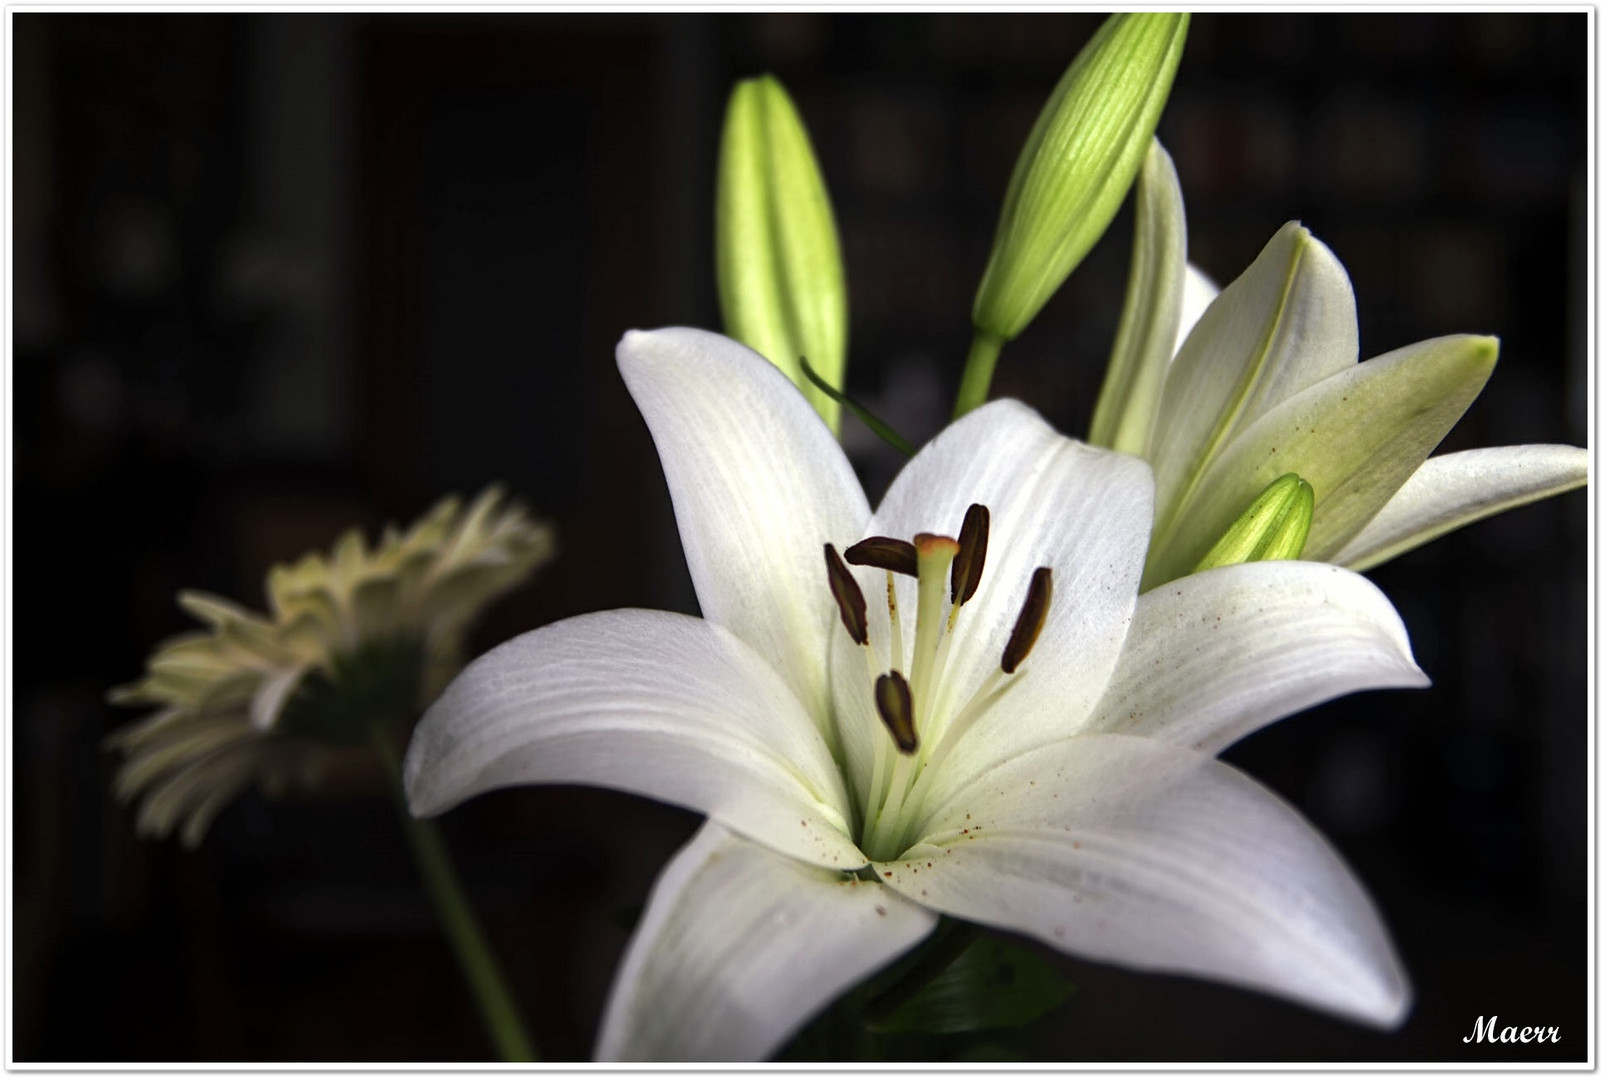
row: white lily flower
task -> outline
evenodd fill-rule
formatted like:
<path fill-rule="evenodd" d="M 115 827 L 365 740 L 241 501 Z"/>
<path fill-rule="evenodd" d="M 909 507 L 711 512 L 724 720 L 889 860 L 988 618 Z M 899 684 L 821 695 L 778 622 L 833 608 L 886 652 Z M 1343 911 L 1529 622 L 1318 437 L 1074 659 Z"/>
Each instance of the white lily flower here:
<path fill-rule="evenodd" d="M 1494 366 L 1499 346 L 1496 338 L 1454 335 L 1431 339 L 1358 363 L 1358 327 L 1352 283 L 1335 256 L 1296 221 L 1282 227 L 1247 270 L 1221 292 L 1185 261 L 1185 215 L 1175 170 L 1156 139 L 1138 179 L 1136 241 L 1125 309 L 1090 436 L 1092 442 L 1144 456 L 1157 477 L 1155 521 L 1144 589 L 1185 575 L 1269 484 L 1292 472 L 1314 487 L 1315 511 L 1303 558 L 1366 570 L 1464 524 L 1587 484 L 1588 451 L 1577 447 L 1538 444 L 1428 456 L 1480 392 Z"/>
<path fill-rule="evenodd" d="M 781 372 L 748 348 L 709 332 L 672 329 L 626 335 L 617 352 L 621 371 L 656 440 L 704 618 L 631 609 L 583 615 L 525 634 L 472 663 L 418 725 L 404 769 L 413 812 L 430 816 L 486 790 L 521 783 L 595 783 L 705 812 L 711 820 L 662 872 L 616 979 L 596 1049 L 602 1059 L 722 1059 L 766 1057 L 818 1009 L 927 935 L 940 913 L 1028 935 L 1063 951 L 1136 968 L 1192 974 L 1264 990 L 1378 1026 L 1398 1024 L 1411 1001 L 1407 981 L 1372 902 L 1333 849 L 1289 805 L 1211 755 L 1255 728 L 1324 699 L 1364 688 L 1425 685 L 1395 610 L 1370 583 L 1343 568 L 1287 561 L 1220 567 L 1137 597 L 1152 508 L 1151 472 L 1139 459 L 1069 441 L 1016 401 L 992 402 L 953 424 L 907 464 L 874 514 L 831 432 Z"/>

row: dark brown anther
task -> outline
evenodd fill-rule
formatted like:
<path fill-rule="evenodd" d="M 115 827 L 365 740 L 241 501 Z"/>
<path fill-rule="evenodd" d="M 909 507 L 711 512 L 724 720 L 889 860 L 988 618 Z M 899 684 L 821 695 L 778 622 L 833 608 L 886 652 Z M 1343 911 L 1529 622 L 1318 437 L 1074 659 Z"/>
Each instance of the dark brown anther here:
<path fill-rule="evenodd" d="M 855 643 L 861 645 L 867 644 L 868 636 L 865 598 L 860 587 L 832 545 L 827 543 L 824 547 L 829 587 L 840 613 L 845 628 Z"/>
<path fill-rule="evenodd" d="M 854 565 L 869 566 L 917 577 L 917 555 L 913 544 L 907 541 L 886 537 L 870 537 L 848 548 L 845 554 L 846 561 Z"/>
<path fill-rule="evenodd" d="M 1051 568 L 1040 567 L 1035 570 L 1023 605 L 1003 654 L 1002 669 L 1005 674 L 1013 674 L 1030 653 L 1041 631 L 1052 597 Z"/>
<path fill-rule="evenodd" d="M 894 670 L 877 678 L 874 689 L 875 703 L 881 718 L 888 729 L 899 752 L 906 754 L 913 754 L 918 746 L 914 723 L 914 714 L 910 687 L 903 675 Z"/>
<path fill-rule="evenodd" d="M 966 512 L 958 540 L 960 549 L 951 567 L 951 601 L 961 606 L 974 596 L 981 579 L 987 550 L 989 530 L 989 510 L 979 503 L 970 505 Z"/>

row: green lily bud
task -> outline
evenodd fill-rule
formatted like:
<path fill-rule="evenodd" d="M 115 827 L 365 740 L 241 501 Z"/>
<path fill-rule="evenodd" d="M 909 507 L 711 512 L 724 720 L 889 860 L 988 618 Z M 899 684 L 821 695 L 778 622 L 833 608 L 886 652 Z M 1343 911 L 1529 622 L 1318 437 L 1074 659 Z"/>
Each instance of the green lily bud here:
<path fill-rule="evenodd" d="M 1147 152 L 1182 53 L 1189 17 L 1185 14 L 1138 12 L 1111 15 L 1073 61 L 1041 112 L 1018 159 L 1006 195 L 990 258 L 972 310 L 975 330 L 1003 342 L 1013 339 L 1022 331 L 1105 231 L 1125 196 Z"/>
<path fill-rule="evenodd" d="M 1287 473 L 1271 483 L 1236 522 L 1232 524 L 1194 569 L 1195 573 L 1216 567 L 1258 561 L 1297 559 L 1303 552 L 1310 530 L 1314 512 L 1314 493 L 1311 485 L 1294 473 Z"/>
<path fill-rule="evenodd" d="M 739 82 L 730 95 L 722 138 L 716 199 L 716 256 L 718 291 L 727 333 L 762 354 L 790 377 L 834 431 L 839 429 L 840 405 L 806 379 L 798 359 L 804 357 L 823 380 L 839 390 L 844 382 L 847 322 L 845 277 L 828 194 L 803 123 L 786 91 L 776 78 L 766 75 Z"/>

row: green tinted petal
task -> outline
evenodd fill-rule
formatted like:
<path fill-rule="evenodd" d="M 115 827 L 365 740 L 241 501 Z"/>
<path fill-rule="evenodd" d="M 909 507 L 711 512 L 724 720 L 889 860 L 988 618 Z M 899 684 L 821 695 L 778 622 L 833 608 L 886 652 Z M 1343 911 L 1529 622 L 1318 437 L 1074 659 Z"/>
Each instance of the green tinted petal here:
<path fill-rule="evenodd" d="M 1156 476 L 1155 543 L 1167 544 L 1178 525 L 1175 517 L 1231 441 L 1269 409 L 1327 377 L 1353 367 L 1358 357 L 1358 331 L 1353 292 L 1347 275 L 1333 254 L 1298 223 L 1288 223 L 1273 237 L 1253 263 L 1203 313 L 1170 365 L 1148 454 Z M 1277 473 L 1266 477 L 1232 509 L 1234 517 Z"/>
<path fill-rule="evenodd" d="M 1309 482 L 1315 493 L 1316 513 L 1303 557 L 1327 562 L 1376 514 L 1418 468 L 1479 393 L 1495 364 L 1499 344 L 1493 338 L 1458 335 L 1424 341 L 1354 366 L 1280 403 L 1235 438 L 1200 480 L 1194 494 L 1179 511 L 1171 535 L 1150 550 L 1144 588 L 1184 575 L 1263 488 L 1284 473 L 1294 472 Z"/>
<path fill-rule="evenodd" d="M 1137 455 L 1144 454 L 1175 347 L 1186 272 L 1186 239 L 1185 218 L 1179 183 L 1170 157 L 1155 138 L 1151 144 L 1138 179 L 1133 251 L 1123 312 L 1087 441 Z"/>
<path fill-rule="evenodd" d="M 1526 445 L 1471 450 L 1428 458 L 1372 520 L 1330 558 L 1332 562 L 1358 570 L 1369 569 L 1455 529 L 1500 512 L 1584 486 L 1588 482 L 1589 452 L 1584 448 L 1553 445 Z"/>

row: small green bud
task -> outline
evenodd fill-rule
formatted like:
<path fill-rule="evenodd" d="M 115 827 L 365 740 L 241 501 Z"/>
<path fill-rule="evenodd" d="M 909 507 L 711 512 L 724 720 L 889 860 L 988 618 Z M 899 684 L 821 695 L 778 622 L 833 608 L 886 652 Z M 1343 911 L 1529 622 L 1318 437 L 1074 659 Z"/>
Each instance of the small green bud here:
<path fill-rule="evenodd" d="M 1287 473 L 1271 483 L 1237 521 L 1231 525 L 1194 569 L 1194 573 L 1220 566 L 1259 561 L 1298 559 L 1303 552 L 1310 530 L 1314 511 L 1314 492 L 1310 484 L 1294 473 Z"/>
<path fill-rule="evenodd" d="M 990 258 L 974 303 L 972 319 L 975 329 L 1006 341 L 1018 336 L 1101 236 L 1121 204 L 1147 152 L 1182 53 L 1189 17 L 1185 14 L 1138 12 L 1111 15 L 1070 65 L 1041 112 L 1016 163 L 1003 206 Z"/>
<path fill-rule="evenodd" d="M 739 82 L 730 95 L 722 138 L 716 196 L 716 254 L 718 293 L 728 334 L 762 354 L 790 377 L 834 431 L 839 428 L 840 405 L 806 378 L 798 361 L 805 356 L 816 373 L 833 388 L 842 388 L 846 358 L 847 312 L 845 277 L 829 198 L 805 128 L 796 109 L 780 82 L 768 75 Z"/>

